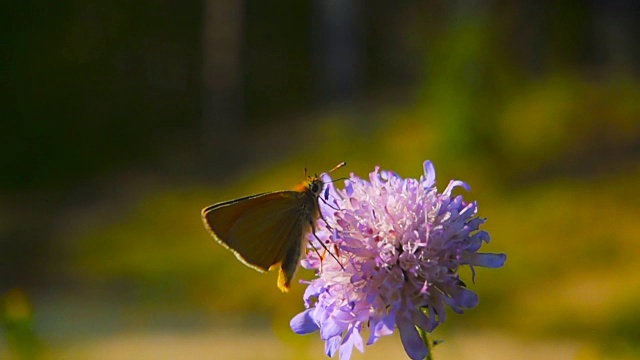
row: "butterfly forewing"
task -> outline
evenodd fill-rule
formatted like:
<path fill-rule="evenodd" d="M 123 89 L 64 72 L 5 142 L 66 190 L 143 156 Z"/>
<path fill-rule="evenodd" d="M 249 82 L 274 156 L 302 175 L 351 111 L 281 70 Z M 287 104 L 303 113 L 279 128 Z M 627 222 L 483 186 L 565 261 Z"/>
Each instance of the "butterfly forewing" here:
<path fill-rule="evenodd" d="M 249 209 L 248 205 L 260 205 L 270 199 L 264 196 L 270 193 L 262 193 L 233 200 L 212 205 L 202 210 L 202 218 L 207 228 L 212 234 L 223 246 L 228 247 L 227 242 L 220 237 L 226 238 L 231 228 L 239 218 Z"/>
<path fill-rule="evenodd" d="M 215 205 L 204 210 L 203 215 L 205 222 L 218 242 L 233 251 L 241 261 L 259 271 L 266 271 L 272 266 L 281 262 L 287 254 L 287 250 L 293 246 L 292 241 L 300 242 L 302 235 L 302 229 L 299 224 L 298 192 L 292 191 L 282 191 L 257 195 L 225 203 Z"/>

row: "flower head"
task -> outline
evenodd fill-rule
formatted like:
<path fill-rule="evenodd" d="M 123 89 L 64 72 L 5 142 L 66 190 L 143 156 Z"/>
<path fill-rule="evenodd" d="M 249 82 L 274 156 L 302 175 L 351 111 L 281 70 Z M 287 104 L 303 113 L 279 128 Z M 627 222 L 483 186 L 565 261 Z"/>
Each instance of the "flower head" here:
<path fill-rule="evenodd" d="M 354 347 L 363 352 L 363 331 L 369 331 L 367 346 L 375 343 L 379 337 L 391 334 L 397 326 L 406 352 L 413 359 L 423 359 L 428 353 L 428 349 L 420 337 L 416 326 L 429 333 L 445 320 L 445 305 L 458 313 L 477 305 L 478 299 L 475 293 L 467 289 L 457 272 L 461 265 L 478 266 L 497 268 L 503 266 L 507 257 L 503 254 L 477 253 L 482 244 L 490 241 L 489 233 L 478 229 L 485 219 L 477 217 L 477 206 L 475 202 L 467 203 L 459 196 L 452 197 L 452 190 L 459 186 L 469 191 L 468 185 L 460 181 L 451 181 L 442 193 L 438 193 L 435 184 L 435 169 L 427 160 L 424 164 L 424 175 L 418 179 L 403 179 L 393 172 L 374 170 L 366 181 L 353 175 L 346 181 L 344 190 L 335 189 L 330 182 L 320 202 L 322 216 L 318 222 L 315 234 L 309 234 L 310 250 L 302 261 L 302 266 L 316 271 L 317 278 L 309 282 L 304 295 L 306 310 L 294 317 L 290 324 L 295 333 L 304 334 L 318 330 L 325 343 L 326 354 L 331 357 L 338 351 L 342 360 L 349 360 Z M 327 256 L 323 249 L 330 249 L 335 257 Z"/>

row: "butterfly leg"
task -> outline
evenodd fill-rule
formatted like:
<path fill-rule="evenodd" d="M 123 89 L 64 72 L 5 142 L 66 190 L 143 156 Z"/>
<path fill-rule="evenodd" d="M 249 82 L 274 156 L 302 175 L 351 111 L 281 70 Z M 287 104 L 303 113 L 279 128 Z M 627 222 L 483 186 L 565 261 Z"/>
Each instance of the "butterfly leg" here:
<path fill-rule="evenodd" d="M 344 270 L 344 268 L 340 261 L 327 247 L 322 240 L 318 238 L 316 234 L 316 230 L 315 225 L 313 221 L 310 222 L 313 236 L 315 237 L 327 253 L 328 253 L 333 257 L 343 270 Z M 334 247 L 337 251 L 337 247 L 334 243 Z M 321 257 L 322 261 L 323 257 Z"/>
<path fill-rule="evenodd" d="M 321 255 L 318 250 L 313 244 L 314 243 L 310 242 L 309 243 L 317 255 L 320 260 L 320 272 L 324 271 L 323 270 L 322 266 L 323 266 L 324 255 Z M 315 232 L 314 235 L 315 237 Z M 317 240 L 317 237 L 316 238 Z"/>
<path fill-rule="evenodd" d="M 340 210 L 340 208 L 336 207 L 335 207 L 328 202 L 324 198 L 320 197 L 319 197 L 321 201 L 323 201 L 325 204 L 326 205 L 335 210 Z"/>

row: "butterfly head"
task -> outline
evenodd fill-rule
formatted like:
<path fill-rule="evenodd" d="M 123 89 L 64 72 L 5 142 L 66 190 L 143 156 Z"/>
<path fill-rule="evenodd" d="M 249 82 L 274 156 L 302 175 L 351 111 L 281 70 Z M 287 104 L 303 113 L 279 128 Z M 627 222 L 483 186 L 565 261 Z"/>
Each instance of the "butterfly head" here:
<path fill-rule="evenodd" d="M 310 178 L 307 187 L 310 192 L 316 197 L 319 196 L 324 186 L 324 182 L 316 175 L 316 176 Z"/>

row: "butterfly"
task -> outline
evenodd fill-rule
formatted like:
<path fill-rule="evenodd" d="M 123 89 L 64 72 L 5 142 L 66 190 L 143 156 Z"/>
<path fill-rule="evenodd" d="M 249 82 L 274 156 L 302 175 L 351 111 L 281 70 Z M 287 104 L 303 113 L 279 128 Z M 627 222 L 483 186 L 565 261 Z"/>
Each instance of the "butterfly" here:
<path fill-rule="evenodd" d="M 299 263 L 305 243 L 306 235 L 311 231 L 315 232 L 315 224 L 320 215 L 319 198 L 325 184 L 318 175 L 310 176 L 292 190 L 267 192 L 218 203 L 205 208 L 200 212 L 205 226 L 217 242 L 232 252 L 244 264 L 260 272 L 279 269 L 277 285 L 281 291 L 288 292 Z M 328 172 L 331 172 L 347 164 L 342 162 Z"/>

